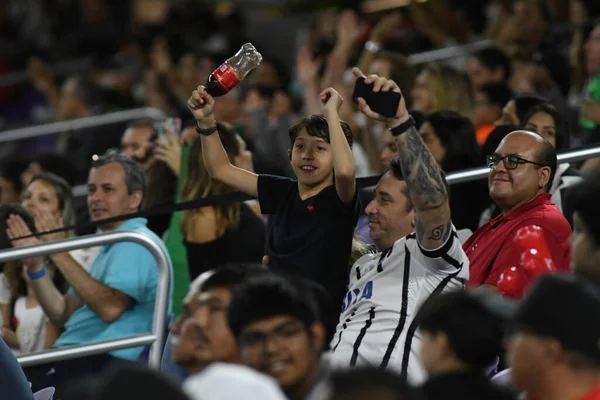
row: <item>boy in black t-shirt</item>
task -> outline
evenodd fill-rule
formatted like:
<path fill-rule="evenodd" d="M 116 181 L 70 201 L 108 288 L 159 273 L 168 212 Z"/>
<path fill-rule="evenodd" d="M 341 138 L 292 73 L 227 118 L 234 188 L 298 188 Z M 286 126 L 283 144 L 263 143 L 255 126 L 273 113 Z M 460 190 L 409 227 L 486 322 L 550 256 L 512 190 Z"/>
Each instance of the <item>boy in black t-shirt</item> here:
<path fill-rule="evenodd" d="M 215 101 L 205 90 L 204 86 L 199 86 L 188 101 L 188 106 L 198 123 L 198 131 L 201 135 L 203 156 L 206 169 L 211 176 L 251 196 L 258 197 L 262 213 L 273 215 L 273 223 L 269 233 L 268 249 L 269 269 L 293 273 L 314 281 L 324 286 L 332 297 L 336 307 L 340 307 L 346 290 L 353 233 L 360 211 L 360 203 L 358 199 L 352 150 L 352 132 L 347 124 L 340 121 L 338 111 L 344 99 L 331 87 L 320 94 L 324 116 L 311 115 L 290 128 L 291 149 L 289 155 L 297 180 L 269 175 L 258 175 L 231 164 L 216 132 L 216 124 L 213 112 Z"/>

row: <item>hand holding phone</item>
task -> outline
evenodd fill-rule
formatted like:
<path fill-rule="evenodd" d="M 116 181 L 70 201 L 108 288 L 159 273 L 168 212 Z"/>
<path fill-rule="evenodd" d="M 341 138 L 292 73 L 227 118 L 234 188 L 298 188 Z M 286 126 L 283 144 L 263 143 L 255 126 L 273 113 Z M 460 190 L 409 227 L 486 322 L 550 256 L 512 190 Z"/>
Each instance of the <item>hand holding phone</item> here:
<path fill-rule="evenodd" d="M 166 118 L 158 127 L 158 135 L 159 141 L 163 141 L 168 140 L 165 136 L 173 136 L 178 137 L 181 132 L 182 121 L 178 118 Z"/>
<path fill-rule="evenodd" d="M 369 117 L 375 119 L 384 121 L 401 117 L 408 113 L 399 88 L 394 81 L 374 75 L 367 77 L 363 74 L 361 70 L 355 67 L 352 71 L 355 77 L 357 78 L 353 94 L 353 99 L 359 106 L 362 112 Z M 364 101 L 359 101 L 360 97 Z"/>

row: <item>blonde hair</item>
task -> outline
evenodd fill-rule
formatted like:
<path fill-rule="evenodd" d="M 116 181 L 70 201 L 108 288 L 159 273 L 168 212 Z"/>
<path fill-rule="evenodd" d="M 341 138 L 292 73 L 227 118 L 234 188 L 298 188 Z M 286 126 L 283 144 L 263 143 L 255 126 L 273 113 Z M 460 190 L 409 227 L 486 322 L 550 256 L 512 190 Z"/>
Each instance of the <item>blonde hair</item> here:
<path fill-rule="evenodd" d="M 350 264 L 353 264 L 365 254 L 369 253 L 371 246 L 361 240 L 357 233 L 355 231 L 352 241 L 351 253 L 350 260 Z"/>
<path fill-rule="evenodd" d="M 422 72 L 427 74 L 427 83 L 430 93 L 431 109 L 427 112 L 448 111 L 453 111 L 465 116 L 471 120 L 474 118 L 474 95 L 471 83 L 467 75 L 453 68 L 435 63 L 431 63 L 426 66 Z"/>
<path fill-rule="evenodd" d="M 222 182 L 211 177 L 205 167 L 202 152 L 201 138 L 197 137 L 192 144 L 189 151 L 186 174 L 182 188 L 182 200 L 185 202 L 205 198 L 209 196 L 218 196 L 235 190 Z M 229 229 L 235 229 L 239 225 L 240 215 L 240 203 L 213 206 L 216 216 L 217 234 L 221 233 Z M 231 126 L 227 124 L 218 123 L 218 133 L 221 139 L 224 148 L 231 162 L 235 156 L 239 155 L 239 144 L 237 140 L 236 135 Z M 189 223 L 192 220 L 193 214 L 199 212 L 199 209 L 182 211 L 181 227 L 183 234 L 186 235 Z"/>

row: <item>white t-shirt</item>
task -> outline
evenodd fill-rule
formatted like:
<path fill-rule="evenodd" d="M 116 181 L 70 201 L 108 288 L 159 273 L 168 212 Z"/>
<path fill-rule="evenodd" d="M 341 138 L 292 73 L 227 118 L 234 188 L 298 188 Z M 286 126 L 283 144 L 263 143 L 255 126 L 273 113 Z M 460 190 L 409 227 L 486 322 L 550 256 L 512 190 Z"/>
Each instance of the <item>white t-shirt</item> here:
<path fill-rule="evenodd" d="M 20 346 L 20 354 L 24 354 L 38 352 L 42 351 L 44 348 L 46 332 L 46 324 L 48 320 L 41 306 L 30 308 L 26 308 L 26 297 L 20 297 L 15 304 L 15 316 L 18 321 L 18 325 L 16 333 Z"/>
<path fill-rule="evenodd" d="M 367 366 L 386 368 L 405 375 L 411 384 L 421 384 L 427 376 L 420 360 L 421 337 L 415 317 L 422 303 L 432 295 L 463 288 L 469 277 L 469 261 L 453 228 L 453 232 L 443 246 L 436 250 L 428 251 L 421 248 L 414 233 L 400 239 L 389 249 L 382 253 L 368 254 L 362 257 L 352 266 L 349 279 L 349 289 L 345 298 L 336 332 L 331 344 L 331 368 L 340 369 Z"/>
<path fill-rule="evenodd" d="M 0 273 L 0 304 L 6 305 L 11 303 L 11 292 L 8 281 L 4 273 Z M 3 316 L 0 311 L 0 326 L 4 326 Z"/>

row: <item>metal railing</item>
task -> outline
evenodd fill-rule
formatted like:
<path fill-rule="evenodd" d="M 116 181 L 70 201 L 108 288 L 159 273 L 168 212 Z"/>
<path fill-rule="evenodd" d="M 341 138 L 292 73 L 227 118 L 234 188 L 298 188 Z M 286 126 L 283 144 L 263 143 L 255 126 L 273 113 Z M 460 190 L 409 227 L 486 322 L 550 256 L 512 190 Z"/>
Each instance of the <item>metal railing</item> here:
<path fill-rule="evenodd" d="M 474 168 L 451 173 L 449 173 L 446 178 L 449 184 L 461 183 L 480 179 L 487 178 L 490 170 L 487 166 L 485 167 Z M 581 149 L 577 149 L 563 153 L 558 154 L 557 157 L 558 164 L 567 163 L 585 160 L 591 158 L 600 157 L 600 146 Z"/>
<path fill-rule="evenodd" d="M 165 113 L 155 108 L 145 107 L 134 109 L 114 112 L 64 121 L 55 122 L 9 130 L 0 132 L 0 143 L 1 143 L 41 136 L 55 134 L 65 131 L 94 127 L 129 121 L 142 118 L 148 118 L 158 120 L 166 117 Z"/>
<path fill-rule="evenodd" d="M 450 59 L 469 55 L 473 53 L 493 46 L 495 44 L 490 40 L 482 40 L 476 42 L 433 50 L 411 55 L 407 57 L 407 62 L 414 65 Z"/>
<path fill-rule="evenodd" d="M 0 263 L 32 257 L 46 256 L 51 254 L 67 252 L 72 250 L 116 243 L 126 241 L 133 242 L 143 246 L 149 250 L 157 262 L 158 268 L 158 282 L 152 330 L 151 334 L 138 335 L 107 341 L 54 349 L 39 353 L 21 356 L 18 360 L 22 366 L 29 366 L 59 361 L 128 348 L 151 345 L 149 356 L 149 365 L 153 368 L 160 368 L 161 361 L 165 338 L 165 332 L 168 310 L 171 277 L 168 258 L 162 248 L 148 236 L 134 231 L 117 231 L 104 233 L 72 238 L 59 241 L 1 251 L 0 256 Z"/>

